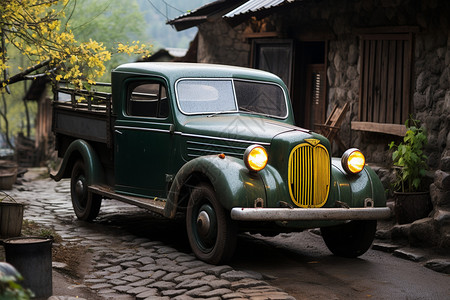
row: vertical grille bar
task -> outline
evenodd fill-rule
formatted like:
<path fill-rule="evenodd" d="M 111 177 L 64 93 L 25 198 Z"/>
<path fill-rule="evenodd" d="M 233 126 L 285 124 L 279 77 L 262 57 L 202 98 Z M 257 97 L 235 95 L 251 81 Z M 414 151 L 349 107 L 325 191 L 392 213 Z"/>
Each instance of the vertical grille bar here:
<path fill-rule="evenodd" d="M 327 150 L 323 145 L 317 144 L 313 146 L 307 142 L 294 147 L 289 158 L 289 168 L 288 172 L 289 180 L 289 190 L 292 201 L 299 207 L 320 207 L 324 205 L 328 196 L 330 186 L 330 158 Z"/>

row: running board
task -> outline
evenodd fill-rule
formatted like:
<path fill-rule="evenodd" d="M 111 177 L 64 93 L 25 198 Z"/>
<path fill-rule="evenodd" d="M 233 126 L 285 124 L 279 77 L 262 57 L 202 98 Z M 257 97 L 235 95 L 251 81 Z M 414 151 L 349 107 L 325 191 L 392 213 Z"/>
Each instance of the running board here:
<path fill-rule="evenodd" d="M 99 185 L 92 185 L 88 187 L 89 192 L 101 195 L 101 196 L 137 206 L 146 209 L 164 216 L 164 209 L 166 201 L 162 199 L 155 198 L 153 199 L 141 197 L 132 196 L 115 193 L 110 187 Z"/>

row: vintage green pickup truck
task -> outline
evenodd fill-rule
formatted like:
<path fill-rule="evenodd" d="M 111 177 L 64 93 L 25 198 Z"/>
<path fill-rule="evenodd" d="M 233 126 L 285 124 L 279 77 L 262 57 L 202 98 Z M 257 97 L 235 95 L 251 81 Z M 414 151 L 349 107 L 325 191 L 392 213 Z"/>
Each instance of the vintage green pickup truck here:
<path fill-rule="evenodd" d="M 390 212 L 385 203 L 384 190 L 378 177 L 365 163 L 363 154 L 356 148 L 348 149 L 341 158 L 332 158 L 330 144 L 323 136 L 295 126 L 291 104 L 286 86 L 277 76 L 260 70 L 218 65 L 171 63 L 131 63 L 119 66 L 112 73 L 111 92 L 76 90 L 60 86 L 54 92 L 53 127 L 58 152 L 63 161 L 54 179 L 71 178 L 71 197 L 76 216 L 82 220 L 92 220 L 98 216 L 102 199 L 115 199 L 145 208 L 169 218 L 185 217 L 187 234 L 193 253 L 200 259 L 213 264 L 223 263 L 231 258 L 236 245 L 236 237 L 239 232 L 257 232 L 270 235 L 319 227 L 325 243 L 334 254 L 349 257 L 356 257 L 367 251 L 373 240 L 378 219 L 389 217 Z"/>

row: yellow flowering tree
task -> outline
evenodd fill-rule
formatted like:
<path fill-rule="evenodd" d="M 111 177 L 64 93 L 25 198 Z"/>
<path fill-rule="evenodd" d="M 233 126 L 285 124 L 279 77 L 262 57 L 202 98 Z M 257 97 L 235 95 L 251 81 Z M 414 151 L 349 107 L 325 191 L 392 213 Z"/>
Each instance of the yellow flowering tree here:
<path fill-rule="evenodd" d="M 110 60 L 114 53 L 138 54 L 145 56 L 150 54 L 150 49 L 147 45 L 136 42 L 129 44 L 119 44 L 113 49 L 108 49 L 100 42 L 92 40 L 85 42 L 78 42 L 70 28 L 69 22 L 63 23 L 66 18 L 66 12 L 69 0 L 0 0 L 0 34 L 2 41 L 0 49 L 0 70 L 3 75 L 0 81 L 0 88 L 4 88 L 16 82 L 32 78 L 37 75 L 29 75 L 38 70 L 42 71 L 39 76 L 49 76 L 56 80 L 68 80 L 81 88 L 83 82 L 92 83 L 104 74 L 106 69 L 105 63 Z M 6 50 L 11 46 L 15 47 L 29 59 L 31 67 L 20 70 L 15 74 L 11 75 L 11 67 L 8 63 L 8 54 Z"/>

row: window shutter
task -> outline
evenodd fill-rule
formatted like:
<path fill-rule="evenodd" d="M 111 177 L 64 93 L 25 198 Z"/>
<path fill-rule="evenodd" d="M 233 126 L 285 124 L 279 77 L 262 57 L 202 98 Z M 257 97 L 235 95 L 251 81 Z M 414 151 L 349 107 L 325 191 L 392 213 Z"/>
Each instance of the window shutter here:
<path fill-rule="evenodd" d="M 405 33 L 403 34 L 369 34 L 361 36 L 361 71 L 360 94 L 359 119 L 363 122 L 388 123 L 391 124 L 404 124 L 410 113 L 412 53 L 412 33 Z"/>

